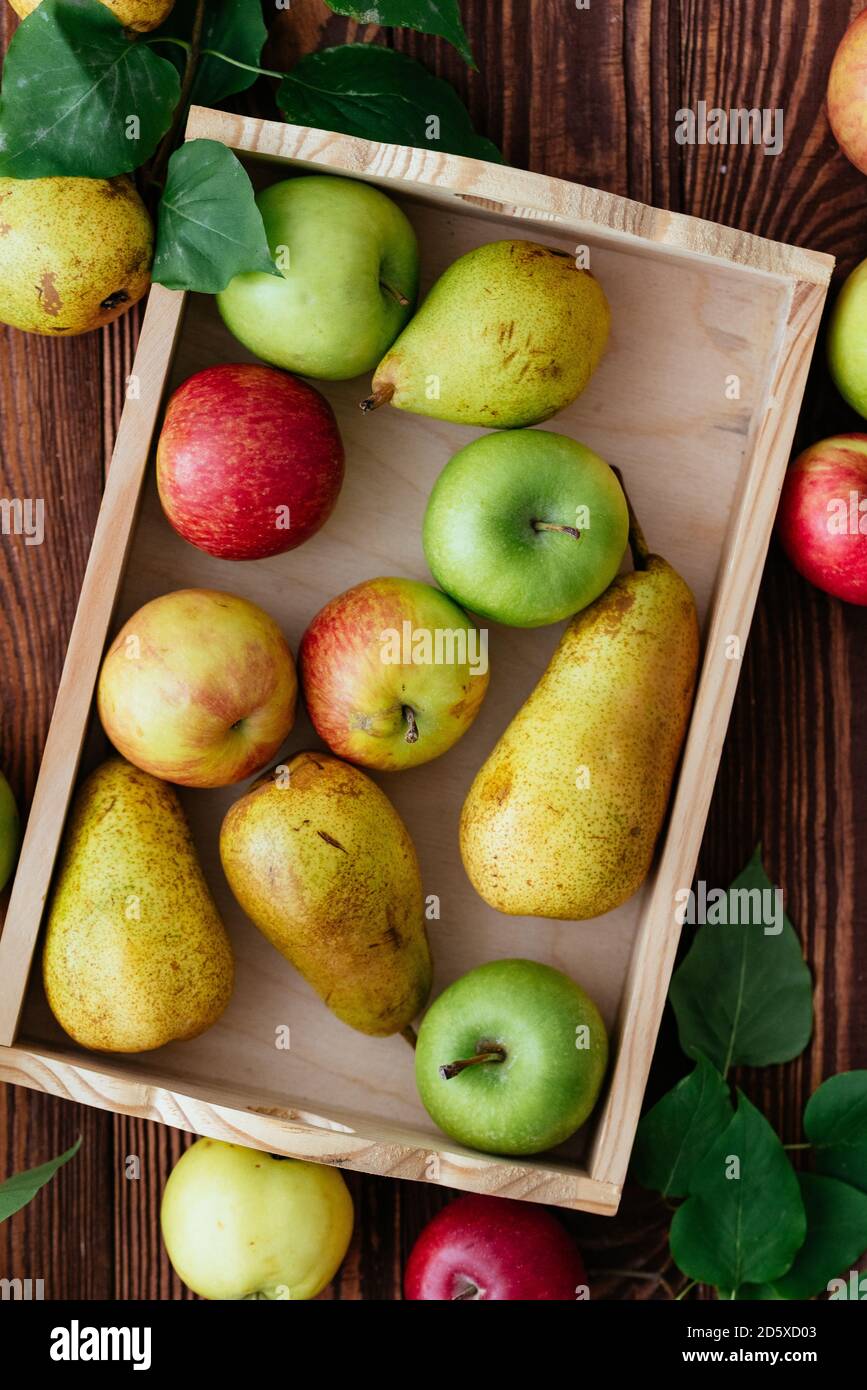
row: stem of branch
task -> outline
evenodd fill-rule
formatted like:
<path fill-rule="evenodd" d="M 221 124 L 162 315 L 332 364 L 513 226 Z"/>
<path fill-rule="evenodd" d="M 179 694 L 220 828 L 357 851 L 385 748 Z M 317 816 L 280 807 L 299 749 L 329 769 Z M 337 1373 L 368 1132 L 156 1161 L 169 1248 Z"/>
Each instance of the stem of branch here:
<path fill-rule="evenodd" d="M 179 98 L 171 125 L 162 140 L 145 175 L 144 182 L 152 197 L 154 190 L 160 186 L 182 122 L 186 114 L 199 60 L 205 9 L 205 0 L 197 0 L 190 42 L 174 41 L 186 49 L 186 60 Z"/>

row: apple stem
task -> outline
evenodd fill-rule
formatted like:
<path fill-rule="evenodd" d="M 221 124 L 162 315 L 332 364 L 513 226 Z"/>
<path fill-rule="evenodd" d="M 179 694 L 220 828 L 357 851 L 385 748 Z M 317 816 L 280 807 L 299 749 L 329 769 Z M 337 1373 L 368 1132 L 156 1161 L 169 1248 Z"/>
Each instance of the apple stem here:
<path fill-rule="evenodd" d="M 480 1289 L 471 1283 L 466 1289 L 459 1293 L 454 1295 L 451 1301 L 463 1301 L 476 1299 Z"/>
<path fill-rule="evenodd" d="M 627 507 L 629 520 L 628 542 L 632 556 L 635 570 L 646 570 L 650 553 L 643 532 L 636 515 L 624 483 L 623 475 L 618 467 L 612 465 L 612 470 L 617 478 L 623 492 Z"/>
<path fill-rule="evenodd" d="M 408 1025 L 400 1031 L 400 1035 L 414 1050 L 417 1045 L 417 1035 L 415 1030 L 412 1025 Z"/>
<path fill-rule="evenodd" d="M 405 741 L 409 744 L 414 744 L 418 741 L 419 733 L 414 711 L 410 705 L 404 705 L 402 709 L 403 715 L 407 723 L 407 731 L 405 735 Z"/>
<path fill-rule="evenodd" d="M 470 1058 L 459 1060 L 439 1067 L 439 1073 L 442 1079 L 446 1080 L 451 1079 L 459 1074 L 469 1067 L 482 1063 L 501 1063 L 505 1061 L 506 1055 L 504 1050 L 497 1048 L 493 1048 L 478 1053 Z"/>
<path fill-rule="evenodd" d="M 369 413 L 390 402 L 395 394 L 395 385 L 389 381 L 376 386 L 371 396 L 360 403 L 360 408 L 363 413 Z"/>
<path fill-rule="evenodd" d="M 395 300 L 401 307 L 405 307 L 409 305 L 410 301 L 400 290 L 384 281 L 380 280 L 380 285 L 381 289 Z"/>
<path fill-rule="evenodd" d="M 534 520 L 531 524 L 534 530 L 539 531 L 545 531 L 558 532 L 570 535 L 576 539 L 580 539 L 582 533 L 576 528 L 564 525 L 550 523 Z"/>

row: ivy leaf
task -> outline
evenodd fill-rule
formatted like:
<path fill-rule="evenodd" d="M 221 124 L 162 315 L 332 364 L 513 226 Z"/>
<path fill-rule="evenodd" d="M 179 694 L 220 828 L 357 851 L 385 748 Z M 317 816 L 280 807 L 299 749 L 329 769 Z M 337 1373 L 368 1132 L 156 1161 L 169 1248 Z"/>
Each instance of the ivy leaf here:
<path fill-rule="evenodd" d="M 821 1174 L 837 1178 L 867 1192 L 867 1069 L 837 1074 L 821 1084 L 808 1101 L 804 1114 L 804 1133 L 816 1149 L 816 1166 Z"/>
<path fill-rule="evenodd" d="M 180 93 L 179 77 L 172 63 L 156 55 L 147 45 L 128 38 L 120 23 L 100 0 L 44 0 L 14 33 L 5 61 L 0 116 L 0 175 L 21 178 L 60 176 L 110 177 L 136 169 L 151 155 L 170 124 Z"/>
<path fill-rule="evenodd" d="M 61 1154 L 41 1165 L 13 1175 L 0 1184 L 0 1221 L 6 1220 L 29 1203 L 43 1187 L 55 1176 L 56 1172 L 76 1154 L 81 1144 L 80 1136 L 71 1147 Z"/>
<path fill-rule="evenodd" d="M 460 15 L 458 0 L 380 0 L 374 4 L 366 4 L 351 0 L 328 0 L 329 8 L 334 12 L 361 22 L 392 27 L 403 27 L 444 38 L 458 50 L 470 66 L 476 67 Z"/>
<path fill-rule="evenodd" d="M 632 1157 L 633 1176 L 644 1186 L 661 1192 L 663 1196 L 686 1196 L 694 1169 L 711 1144 L 730 1123 L 733 1113 L 728 1086 L 712 1064 L 699 1052 L 694 1071 L 676 1084 L 640 1121 Z"/>
<path fill-rule="evenodd" d="M 804 1050 L 812 1031 L 812 979 L 792 924 L 780 909 L 778 921 L 774 919 L 774 889 L 764 870 L 758 848 L 750 862 L 730 887 L 716 923 L 709 910 L 707 923 L 699 927 L 689 952 L 672 980 L 670 997 L 677 1019 L 681 1046 L 689 1056 L 705 1053 L 724 1076 L 732 1065 L 764 1065 L 790 1060 Z"/>
<path fill-rule="evenodd" d="M 214 49 L 242 62 L 257 66 L 268 33 L 262 17 L 261 0 L 210 0 L 205 9 L 201 41 L 201 48 Z M 200 57 L 190 94 L 190 103 L 211 107 L 231 95 L 247 90 L 256 80 L 257 74 L 237 67 L 205 53 Z M 197 0 L 176 0 L 171 14 L 151 38 L 170 36 L 189 40 L 192 34 Z M 176 46 L 165 50 L 181 73 L 186 63 L 186 54 Z"/>
<path fill-rule="evenodd" d="M 681 1270 L 695 1280 L 729 1290 L 748 1284 L 771 1283 L 787 1272 L 806 1235 L 806 1218 L 798 1181 L 781 1142 L 768 1122 L 740 1091 L 738 1105 L 730 1124 L 714 1143 L 693 1172 L 688 1200 L 676 1211 L 669 1236 L 672 1255 Z"/>
<path fill-rule="evenodd" d="M 287 120 L 297 124 L 317 126 L 376 141 L 422 147 L 498 162 L 503 160 L 495 145 L 474 131 L 468 112 L 451 86 L 408 56 L 375 45 L 353 44 L 309 54 L 281 81 L 276 100 Z"/>
<path fill-rule="evenodd" d="M 774 1282 L 779 1295 L 787 1299 L 806 1299 L 826 1290 L 830 1281 L 842 1271 L 848 1271 L 867 1249 L 867 1194 L 837 1179 L 802 1173 L 798 1177 L 807 1217 L 807 1231 L 806 1238 L 789 1271 Z"/>
<path fill-rule="evenodd" d="M 152 273 L 153 280 L 169 288 L 215 293 L 223 289 L 236 274 L 254 270 L 279 275 L 270 257 L 265 233 L 248 175 L 232 151 L 217 141 L 199 139 L 187 142 L 171 156 L 165 189 L 159 207 L 156 251 Z"/>

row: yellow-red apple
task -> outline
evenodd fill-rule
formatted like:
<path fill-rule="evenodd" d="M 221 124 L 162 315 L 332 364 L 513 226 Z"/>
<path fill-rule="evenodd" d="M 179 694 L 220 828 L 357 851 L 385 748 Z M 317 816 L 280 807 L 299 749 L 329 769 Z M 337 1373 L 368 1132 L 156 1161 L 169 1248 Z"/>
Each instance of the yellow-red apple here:
<path fill-rule="evenodd" d="M 261 770 L 279 749 L 294 723 L 297 681 L 293 656 L 279 627 L 265 611 L 238 596 L 204 589 L 188 589 L 165 594 L 144 605 L 126 622 L 106 653 L 98 683 L 98 710 L 105 732 L 118 751 L 136 766 L 164 780 L 193 787 L 212 787 L 233 784 Z"/>

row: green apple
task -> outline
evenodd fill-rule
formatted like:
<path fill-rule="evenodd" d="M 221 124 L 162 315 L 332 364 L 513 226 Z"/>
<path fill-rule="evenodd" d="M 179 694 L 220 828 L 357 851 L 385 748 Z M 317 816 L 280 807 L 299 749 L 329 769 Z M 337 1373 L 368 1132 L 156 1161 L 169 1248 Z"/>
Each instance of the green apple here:
<path fill-rule="evenodd" d="M 170 1260 L 182 1281 L 195 1292 L 210 1300 L 268 1299 L 305 1300 L 314 1298 L 332 1280 L 346 1253 L 353 1230 L 353 1204 L 342 1175 L 334 1168 L 288 1159 L 204 1137 L 187 1149 L 170 1175 L 163 1194 L 161 1213 L 162 1234 Z"/>
<path fill-rule="evenodd" d="M 237 275 L 217 297 L 218 308 L 228 328 L 243 345 L 265 361 L 301 375 L 328 380 L 350 379 L 373 369 L 409 320 L 416 300 L 418 285 L 418 250 L 415 235 L 407 217 L 388 196 L 370 184 L 327 175 L 310 175 L 284 180 L 265 189 L 257 197 L 270 250 L 282 277 L 256 272 Z"/>
<path fill-rule="evenodd" d="M 450 1137 L 470 1147 L 498 1154 L 533 1154 L 562 1143 L 587 1119 L 598 1097 L 607 1065 L 608 1043 L 605 1026 L 596 1005 L 574 981 L 552 967 L 524 959 L 508 959 L 483 964 L 454 982 L 432 1005 L 420 1025 L 416 1054 L 416 1080 L 421 1100 L 433 1120 Z"/>
<path fill-rule="evenodd" d="M 431 493 L 424 520 L 423 545 L 430 570 L 442 588 L 468 610 L 509 626 L 530 628 L 550 624 L 573 615 L 597 598 L 616 576 L 627 544 L 628 513 L 623 491 L 612 469 L 590 449 L 558 433 L 528 429 L 483 436 L 459 451 L 444 468 Z"/>
<path fill-rule="evenodd" d="M 867 260 L 863 260 L 850 274 L 839 293 L 829 324 L 827 346 L 829 366 L 835 383 L 842 396 L 860 414 L 867 419 Z"/>
<path fill-rule="evenodd" d="M 0 771 L 0 891 L 4 888 L 11 875 L 17 855 L 20 841 L 20 827 L 18 811 L 13 794 L 4 775 Z"/>

